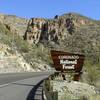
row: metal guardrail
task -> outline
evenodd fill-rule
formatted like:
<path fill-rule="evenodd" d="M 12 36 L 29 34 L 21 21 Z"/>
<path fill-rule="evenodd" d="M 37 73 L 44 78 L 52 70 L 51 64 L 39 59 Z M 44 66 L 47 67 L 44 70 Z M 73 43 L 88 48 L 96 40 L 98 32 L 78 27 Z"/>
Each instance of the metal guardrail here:
<path fill-rule="evenodd" d="M 43 90 L 47 100 L 58 100 L 58 92 L 57 91 L 53 91 L 53 89 L 50 85 L 50 79 L 49 81 L 48 79 L 44 81 L 43 86 Z"/>

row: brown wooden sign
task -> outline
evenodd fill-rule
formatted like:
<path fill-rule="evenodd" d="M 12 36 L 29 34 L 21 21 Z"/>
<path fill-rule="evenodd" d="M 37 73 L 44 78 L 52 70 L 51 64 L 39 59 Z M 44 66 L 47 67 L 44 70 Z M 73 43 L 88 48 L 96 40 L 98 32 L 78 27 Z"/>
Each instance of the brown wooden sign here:
<path fill-rule="evenodd" d="M 55 69 L 58 71 L 63 71 L 61 72 L 68 71 L 80 72 L 82 69 L 85 57 L 84 55 L 76 54 L 65 52 L 58 51 L 52 50 L 51 51 L 51 55 L 54 65 Z"/>

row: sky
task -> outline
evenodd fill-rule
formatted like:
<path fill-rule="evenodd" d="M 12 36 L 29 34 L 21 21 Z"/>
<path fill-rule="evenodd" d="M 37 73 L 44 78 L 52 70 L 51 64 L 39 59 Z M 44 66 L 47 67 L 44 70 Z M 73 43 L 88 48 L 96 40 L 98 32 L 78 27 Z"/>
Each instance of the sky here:
<path fill-rule="evenodd" d="M 15 15 L 26 18 L 38 17 L 47 18 L 52 18 L 56 15 L 61 15 L 66 13 L 73 12 L 80 13 L 78 14 L 84 15 L 93 19 L 100 20 L 100 0 L 0 0 L 0 13 L 8 14 L 13 15 Z"/>

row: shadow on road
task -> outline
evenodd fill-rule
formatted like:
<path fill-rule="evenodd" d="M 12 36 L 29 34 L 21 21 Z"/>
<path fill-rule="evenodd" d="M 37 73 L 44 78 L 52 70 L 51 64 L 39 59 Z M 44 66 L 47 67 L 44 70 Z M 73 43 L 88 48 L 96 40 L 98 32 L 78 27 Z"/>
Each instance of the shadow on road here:
<path fill-rule="evenodd" d="M 43 93 L 42 90 L 42 86 L 43 80 L 41 81 L 36 85 L 34 85 L 34 86 L 30 92 L 29 93 L 26 99 L 27 100 L 44 100 L 42 93 Z M 36 99 L 36 97 L 37 96 L 40 98 Z M 38 89 L 41 88 L 41 90 Z M 38 92 L 39 92 L 39 93 L 38 94 Z"/>

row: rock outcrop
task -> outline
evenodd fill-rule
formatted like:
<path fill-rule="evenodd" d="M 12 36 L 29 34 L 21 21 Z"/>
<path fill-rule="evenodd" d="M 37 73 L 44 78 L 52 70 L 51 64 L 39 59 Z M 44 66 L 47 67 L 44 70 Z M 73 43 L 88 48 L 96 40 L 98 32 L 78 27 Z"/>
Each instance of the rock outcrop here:
<path fill-rule="evenodd" d="M 29 21 L 27 30 L 24 36 L 24 39 L 28 41 L 28 42 L 32 44 L 33 42 L 35 44 L 39 42 L 40 41 L 40 37 L 43 30 L 43 26 L 46 24 L 46 20 L 41 18 L 42 19 L 37 18 L 33 18 Z"/>
<path fill-rule="evenodd" d="M 17 72 L 24 72 L 28 71 L 26 72 L 30 71 L 28 72 L 35 71 L 31 66 L 31 65 L 28 64 L 24 59 L 22 55 L 15 50 L 13 50 L 7 45 L 0 43 L 0 73 L 9 73 L 14 72 L 12 73 Z"/>
<path fill-rule="evenodd" d="M 32 18 L 29 22 L 27 30 L 25 35 L 24 38 L 25 39 L 30 43 L 34 43 L 37 44 L 39 42 L 52 41 L 58 43 L 59 43 L 60 40 L 63 40 L 68 37 L 68 35 L 73 33 L 75 29 L 74 24 L 74 23 L 71 17 L 69 18 L 65 18 L 55 17 L 55 19 L 53 20 L 49 20 L 36 18 Z"/>
<path fill-rule="evenodd" d="M 36 44 L 40 42 L 52 41 L 59 44 L 60 42 L 60 41 L 64 40 L 74 33 L 75 33 L 76 30 L 81 26 L 87 25 L 91 25 L 92 23 L 92 21 L 89 21 L 89 20 L 85 18 L 79 17 L 79 15 L 71 13 L 69 13 L 69 14 L 61 16 L 56 15 L 54 19 L 50 19 L 34 18 L 30 19 L 27 30 L 24 36 L 24 39 L 28 41 L 28 42 L 32 44 L 32 43 Z"/>

